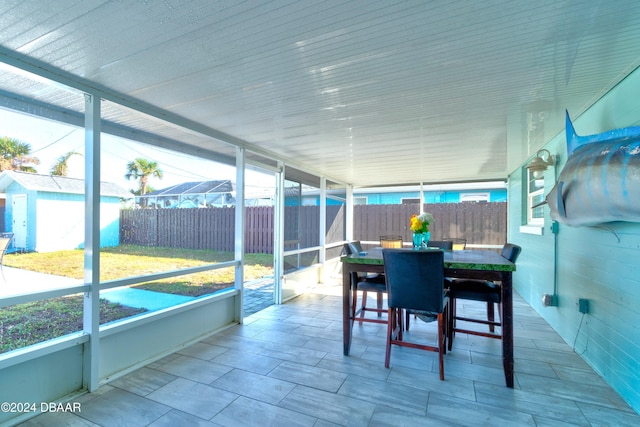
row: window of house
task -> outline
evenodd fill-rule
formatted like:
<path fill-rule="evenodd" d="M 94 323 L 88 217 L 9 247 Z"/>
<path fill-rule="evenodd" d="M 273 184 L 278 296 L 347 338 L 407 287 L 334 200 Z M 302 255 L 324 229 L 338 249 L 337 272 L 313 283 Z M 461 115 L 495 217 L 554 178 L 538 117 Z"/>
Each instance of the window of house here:
<path fill-rule="evenodd" d="M 363 196 L 359 197 L 354 197 L 353 200 L 353 204 L 356 205 L 366 205 L 367 203 L 367 197 Z"/>
<path fill-rule="evenodd" d="M 461 193 L 460 196 L 460 202 L 489 202 L 490 194 L 486 192 L 484 193 Z"/>
<path fill-rule="evenodd" d="M 535 177 L 533 172 L 529 170 L 526 171 L 527 181 L 527 224 L 532 225 L 544 225 L 544 206 L 533 207 L 544 201 L 544 177 Z"/>
<path fill-rule="evenodd" d="M 402 198 L 401 201 L 402 204 L 409 204 L 420 203 L 420 199 L 418 198 Z"/>

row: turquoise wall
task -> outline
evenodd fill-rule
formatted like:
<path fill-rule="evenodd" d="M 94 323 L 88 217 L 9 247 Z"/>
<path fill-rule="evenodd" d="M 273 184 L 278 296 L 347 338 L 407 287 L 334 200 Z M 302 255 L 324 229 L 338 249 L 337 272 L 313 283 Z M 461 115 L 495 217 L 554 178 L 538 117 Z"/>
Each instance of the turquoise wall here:
<path fill-rule="evenodd" d="M 541 235 L 529 234 L 521 227 L 523 215 L 523 172 L 519 168 L 509 177 L 509 240 L 523 247 L 514 278 L 514 288 L 560 335 L 597 372 L 640 414 L 640 223 L 608 223 L 603 227 L 571 227 L 560 224 L 556 235 L 552 231 L 548 208 L 545 208 L 545 222 Z M 579 117 L 570 111 L 578 135 L 587 135 L 640 124 L 640 74 L 637 70 Z M 560 157 L 558 174 L 567 160 L 566 139 L 564 131 L 544 147 Z M 553 294 L 555 289 L 559 305 L 550 307 L 543 306 L 541 298 L 544 293 Z M 545 195 L 551 190 L 556 180 L 554 169 L 550 168 L 545 175 Z M 589 299 L 589 314 L 580 314 L 576 303 L 578 298 Z"/>
<path fill-rule="evenodd" d="M 507 191 L 503 189 L 491 189 L 487 190 L 476 190 L 454 191 L 424 191 L 425 203 L 456 203 L 460 202 L 461 193 L 468 194 L 489 193 L 489 202 L 506 202 Z M 354 190 L 354 197 L 367 197 L 367 204 L 397 204 L 402 203 L 402 199 L 407 198 L 419 198 L 419 192 L 376 193 L 359 194 Z"/>
<path fill-rule="evenodd" d="M 427 191 L 424 193 L 425 203 L 431 204 L 434 203 L 458 203 L 462 193 L 467 194 L 489 193 L 489 202 L 507 202 L 507 190 L 503 189 L 488 189 L 486 190 L 443 191 Z M 366 197 L 367 203 L 371 205 L 384 204 L 400 204 L 404 198 L 416 199 L 419 198 L 419 191 L 411 192 L 397 192 L 371 193 L 361 194 L 356 191 L 353 197 Z M 302 196 L 307 204 L 319 205 L 319 196 Z M 342 204 L 338 200 L 327 199 L 327 205 L 335 205 Z"/>

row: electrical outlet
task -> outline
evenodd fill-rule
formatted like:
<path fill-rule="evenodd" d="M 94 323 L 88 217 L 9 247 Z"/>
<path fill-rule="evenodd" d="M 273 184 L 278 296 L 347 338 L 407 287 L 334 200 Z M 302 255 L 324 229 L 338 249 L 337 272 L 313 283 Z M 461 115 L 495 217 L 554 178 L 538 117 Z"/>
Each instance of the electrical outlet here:
<path fill-rule="evenodd" d="M 542 304 L 547 307 L 550 306 L 557 306 L 557 299 L 556 295 L 550 294 L 543 294 L 542 299 Z"/>
<path fill-rule="evenodd" d="M 588 299 L 580 298 L 577 300 L 577 304 L 579 312 L 584 314 L 589 312 L 589 301 Z"/>

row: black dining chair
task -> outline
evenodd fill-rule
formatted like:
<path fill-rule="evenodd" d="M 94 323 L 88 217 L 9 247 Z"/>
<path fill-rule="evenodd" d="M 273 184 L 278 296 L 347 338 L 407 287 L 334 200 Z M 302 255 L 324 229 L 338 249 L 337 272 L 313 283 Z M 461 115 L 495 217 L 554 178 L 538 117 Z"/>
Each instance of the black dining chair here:
<path fill-rule="evenodd" d="M 438 248 L 444 250 L 453 250 L 453 241 L 447 240 L 442 240 L 438 241 L 434 240 L 430 240 L 426 246 L 433 248 Z M 410 310 L 405 310 L 405 326 L 406 330 L 409 330 L 410 324 L 410 315 L 413 314 Z M 414 318 L 418 317 L 414 313 Z"/>
<path fill-rule="evenodd" d="M 388 302 L 388 317 L 387 338 L 385 358 L 385 367 L 389 368 L 391 346 L 396 345 L 437 352 L 439 353 L 439 369 L 440 379 L 444 381 L 444 355 L 446 351 L 446 347 L 448 308 L 448 298 L 445 293 L 444 284 L 444 251 L 438 250 L 383 249 L 384 269 L 387 282 Z M 408 309 L 426 320 L 437 321 L 437 345 L 431 345 L 407 340 L 409 333 L 403 333 L 403 311 Z"/>
<path fill-rule="evenodd" d="M 354 273 L 351 278 L 352 284 L 352 300 L 353 300 L 351 317 L 355 322 L 357 315 L 359 322 L 387 323 L 387 319 L 382 319 L 382 314 L 388 312 L 383 308 L 384 300 L 384 296 L 387 292 L 385 278 L 383 274 L 371 273 Z M 345 243 L 342 248 L 347 255 L 364 252 L 360 241 Z M 376 292 L 376 308 L 367 307 L 367 296 L 368 292 Z M 362 291 L 361 306 L 357 309 L 357 297 L 358 291 Z M 377 318 L 369 318 L 365 317 L 365 312 L 373 312 L 377 313 Z"/>
<path fill-rule="evenodd" d="M 466 239 L 462 238 L 454 238 L 452 239 L 451 239 L 453 243 L 452 248 L 452 250 L 464 250 L 466 247 Z"/>
<path fill-rule="evenodd" d="M 451 240 L 430 240 L 427 245 L 429 247 L 437 248 L 445 250 L 452 250 L 453 248 L 453 241 Z"/>
<path fill-rule="evenodd" d="M 403 241 L 402 236 L 381 236 L 380 239 L 380 246 L 383 248 L 402 248 L 403 246 Z"/>
<path fill-rule="evenodd" d="M 449 318 L 448 335 L 448 349 L 451 350 L 453 338 L 456 332 L 460 332 L 489 338 L 502 339 L 502 334 L 495 331 L 496 326 L 502 326 L 502 305 L 501 296 L 502 292 L 501 285 L 495 282 L 475 279 L 457 279 L 453 278 L 450 284 L 449 293 L 451 308 L 451 314 Z M 485 302 L 487 306 L 487 314 L 486 319 L 473 318 L 457 315 L 457 299 L 471 300 Z M 501 255 L 508 260 L 515 263 L 521 252 L 521 247 L 513 244 L 506 243 L 501 251 Z M 485 332 L 471 329 L 458 328 L 457 320 L 469 322 L 484 324 L 489 326 L 489 332 Z M 498 312 L 500 320 L 496 322 L 494 304 L 498 304 Z"/>

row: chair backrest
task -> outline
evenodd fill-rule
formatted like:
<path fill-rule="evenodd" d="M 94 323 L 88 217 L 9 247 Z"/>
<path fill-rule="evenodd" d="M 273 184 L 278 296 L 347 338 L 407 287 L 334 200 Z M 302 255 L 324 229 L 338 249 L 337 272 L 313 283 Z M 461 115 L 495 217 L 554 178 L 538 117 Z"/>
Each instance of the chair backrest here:
<path fill-rule="evenodd" d="M 442 313 L 444 305 L 443 299 L 444 291 L 444 251 L 438 250 L 388 249 L 383 249 L 384 267 L 387 285 L 388 297 L 388 306 L 392 308 L 401 308 L 425 311 L 435 313 Z"/>
<path fill-rule="evenodd" d="M 403 243 L 402 236 L 381 236 L 380 239 L 380 246 L 383 248 L 401 248 L 403 247 Z"/>
<path fill-rule="evenodd" d="M 505 258 L 514 263 L 515 263 L 517 259 L 521 252 L 521 247 L 513 244 L 508 243 L 506 244 L 505 244 L 501 252 L 501 255 Z"/>
<path fill-rule="evenodd" d="M 439 241 L 435 240 L 429 240 L 428 245 L 428 247 L 433 247 L 445 250 L 452 250 L 453 248 L 453 241 L 447 240 L 443 240 Z"/>
<path fill-rule="evenodd" d="M 453 244 L 452 250 L 464 250 L 466 247 L 466 239 L 462 238 L 454 238 L 450 240 L 452 240 Z"/>
<path fill-rule="evenodd" d="M 346 255 L 356 254 L 364 251 L 360 241 L 354 241 L 352 242 L 346 243 L 343 245 L 344 251 Z"/>

